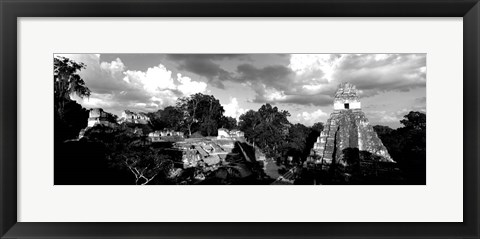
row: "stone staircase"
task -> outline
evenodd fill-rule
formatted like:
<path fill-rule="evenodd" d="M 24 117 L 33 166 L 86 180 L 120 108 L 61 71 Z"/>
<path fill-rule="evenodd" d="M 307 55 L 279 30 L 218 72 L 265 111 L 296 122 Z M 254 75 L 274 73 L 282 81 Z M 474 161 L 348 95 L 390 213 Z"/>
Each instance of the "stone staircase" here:
<path fill-rule="evenodd" d="M 331 164 L 334 154 L 336 139 L 336 135 L 339 128 L 335 119 L 332 115 L 336 113 L 332 113 L 331 117 L 327 121 L 324 129 L 321 133 L 320 137 L 318 137 L 313 149 L 316 154 L 320 156 L 323 164 Z"/>

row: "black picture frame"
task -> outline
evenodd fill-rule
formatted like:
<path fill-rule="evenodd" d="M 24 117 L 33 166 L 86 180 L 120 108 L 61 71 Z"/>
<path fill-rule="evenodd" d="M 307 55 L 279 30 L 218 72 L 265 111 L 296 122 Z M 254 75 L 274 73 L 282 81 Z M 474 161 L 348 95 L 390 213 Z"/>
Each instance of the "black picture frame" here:
<path fill-rule="evenodd" d="M 141 1 L 129 0 L 112 1 L 74 0 L 0 0 L 1 29 L 1 74 L 0 87 L 1 91 L 0 164 L 0 238 L 176 238 L 351 238 L 369 238 L 373 237 L 406 238 L 479 238 L 479 157 L 478 153 L 479 119 L 479 83 L 480 5 L 478 0 L 312 0 L 145 0 Z M 392 223 L 380 222 L 358 223 L 176 223 L 39 223 L 17 222 L 17 59 L 17 17 L 463 17 L 463 91 L 464 95 L 463 132 L 464 142 L 463 207 L 464 223 Z"/>

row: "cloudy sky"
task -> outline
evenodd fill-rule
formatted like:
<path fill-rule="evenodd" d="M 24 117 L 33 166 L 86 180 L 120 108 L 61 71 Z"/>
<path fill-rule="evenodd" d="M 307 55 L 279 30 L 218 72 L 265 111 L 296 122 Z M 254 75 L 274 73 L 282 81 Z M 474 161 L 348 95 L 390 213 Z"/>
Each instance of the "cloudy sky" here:
<path fill-rule="evenodd" d="M 400 126 L 399 120 L 411 110 L 426 111 L 426 54 L 245 54 L 128 54 L 59 54 L 85 64 L 87 68 L 79 72 L 93 94 L 87 99 L 74 98 L 86 108 L 100 108 L 119 115 L 125 108 L 135 111 L 151 112 L 175 104 L 176 98 L 190 95 L 199 92 L 213 95 L 219 99 L 225 110 L 225 114 L 236 118 L 249 109 L 257 110 L 263 103 L 270 103 L 291 113 L 290 122 L 311 125 L 316 122 L 325 122 L 329 115 L 333 110 L 333 95 L 341 81 L 353 83 L 359 89 L 363 109 L 372 124 L 388 125 L 395 128 Z"/>

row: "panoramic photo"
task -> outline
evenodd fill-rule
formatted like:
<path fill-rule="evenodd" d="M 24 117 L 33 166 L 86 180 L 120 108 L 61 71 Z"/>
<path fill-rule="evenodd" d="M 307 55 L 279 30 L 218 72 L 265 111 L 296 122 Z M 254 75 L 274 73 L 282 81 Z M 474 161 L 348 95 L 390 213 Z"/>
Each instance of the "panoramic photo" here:
<path fill-rule="evenodd" d="M 53 54 L 54 102 L 54 185 L 426 185 L 426 54 L 143 54 L 103 54 Z"/>

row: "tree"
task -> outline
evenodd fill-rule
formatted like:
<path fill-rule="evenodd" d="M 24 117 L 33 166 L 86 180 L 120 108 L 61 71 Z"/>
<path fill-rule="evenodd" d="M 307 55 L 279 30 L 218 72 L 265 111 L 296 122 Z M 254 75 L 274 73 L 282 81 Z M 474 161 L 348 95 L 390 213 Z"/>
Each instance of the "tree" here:
<path fill-rule="evenodd" d="M 189 135 L 190 137 L 192 134 L 192 126 L 193 124 L 198 122 L 198 120 L 196 117 L 197 108 L 200 101 L 199 97 L 195 97 L 195 95 L 191 95 L 193 96 L 180 98 L 177 101 L 177 107 L 181 109 L 183 113 L 183 120 L 187 127 Z"/>
<path fill-rule="evenodd" d="M 373 128 L 379 137 L 381 136 L 390 134 L 393 130 L 393 129 L 387 126 L 378 125 L 374 125 L 376 126 L 373 126 Z"/>
<path fill-rule="evenodd" d="M 184 115 L 183 116 L 183 120 L 187 126 L 188 132 L 191 137 L 192 134 L 192 126 L 199 121 L 197 116 L 197 112 L 199 107 L 200 102 L 203 98 L 203 94 L 199 93 L 187 97 L 179 98 L 177 102 L 177 107 L 181 109 Z"/>
<path fill-rule="evenodd" d="M 307 137 L 303 154 L 304 159 L 305 158 L 310 155 L 311 151 L 312 147 L 313 149 L 314 144 L 317 140 L 324 128 L 324 124 L 322 122 L 318 122 L 309 127 L 309 132 Z"/>
<path fill-rule="evenodd" d="M 161 118 L 163 114 L 163 110 L 161 109 L 155 112 L 151 112 L 147 113 L 147 115 L 150 119 L 150 124 L 151 124 L 153 129 L 156 130 L 160 130 L 165 128 L 165 122 L 163 122 Z"/>
<path fill-rule="evenodd" d="M 264 104 L 258 111 L 261 121 L 258 127 L 260 132 L 257 136 L 258 142 L 266 152 L 270 156 L 278 157 L 276 150 L 281 143 L 285 140 L 288 134 L 288 129 L 290 128 L 290 124 L 287 118 L 291 115 L 286 110 L 279 111 L 277 107 L 273 107 L 269 104 Z"/>
<path fill-rule="evenodd" d="M 55 141 L 61 142 L 67 139 L 77 138 L 79 131 L 87 126 L 89 114 L 89 111 L 85 109 L 78 103 L 72 100 L 64 102 L 63 111 L 61 116 L 58 111 L 55 111 L 54 118 L 55 122 L 54 126 L 55 128 L 54 132 L 55 136 Z"/>
<path fill-rule="evenodd" d="M 312 131 L 315 131 L 313 132 L 318 133 L 319 136 L 320 134 L 323 130 L 324 128 L 324 124 L 322 122 L 318 122 L 312 125 L 314 126 L 311 127 Z"/>
<path fill-rule="evenodd" d="M 178 131 L 182 131 L 184 130 L 183 119 L 184 116 L 182 111 L 178 108 L 173 106 L 168 106 L 161 110 L 156 111 L 158 112 L 148 113 L 148 115 L 153 128 L 156 130 L 160 130 L 167 129 Z"/>
<path fill-rule="evenodd" d="M 200 129 L 203 135 L 207 136 L 216 135 L 220 119 L 223 115 L 224 111 L 223 107 L 220 103 L 220 101 L 213 96 L 209 95 L 207 96 L 203 95 L 203 99 L 200 102 L 199 107 L 199 111 L 197 111 L 198 116 L 201 120 Z"/>
<path fill-rule="evenodd" d="M 173 162 L 180 160 L 172 155 L 171 150 L 166 150 L 163 148 L 157 148 L 149 145 L 145 145 L 145 137 L 133 133 L 133 129 L 123 124 L 122 126 L 114 128 L 105 128 L 102 126 L 96 126 L 87 131 L 86 135 L 88 139 L 93 142 L 98 142 L 105 145 L 106 153 L 106 158 L 111 166 L 123 170 L 127 170 L 133 174 L 135 184 L 145 185 L 150 183 L 154 180 L 167 180 L 170 172 L 173 168 Z"/>
<path fill-rule="evenodd" d="M 257 134 L 256 127 L 261 123 L 261 119 L 259 113 L 253 110 L 249 110 L 243 114 L 239 117 L 239 126 L 240 130 L 244 132 L 245 136 L 245 138 L 254 144 L 255 144 L 255 139 Z"/>
<path fill-rule="evenodd" d="M 166 128 L 179 131 L 182 129 L 182 120 L 183 114 L 178 108 L 171 106 L 167 106 L 163 111 L 160 117 L 160 120 L 164 123 L 165 127 Z"/>
<path fill-rule="evenodd" d="M 251 110 L 240 116 L 240 129 L 245 133 L 245 137 L 262 149 L 268 157 L 280 157 L 279 148 L 284 142 L 288 134 L 290 126 L 291 126 L 287 118 L 290 115 L 288 111 L 280 110 L 276 107 L 272 107 L 269 103 L 261 106 L 257 112 Z"/>
<path fill-rule="evenodd" d="M 85 68 L 85 64 L 76 62 L 65 57 L 54 57 L 54 93 L 56 106 L 61 116 L 62 115 L 65 103 L 71 100 L 70 95 L 75 94 L 81 98 L 90 96 L 91 92 L 85 85 L 84 81 L 77 72 Z"/>
<path fill-rule="evenodd" d="M 125 165 L 133 174 L 135 178 L 135 184 L 140 185 L 145 185 L 149 183 L 159 175 L 166 177 L 168 177 L 170 169 L 173 169 L 173 162 L 167 154 L 163 154 L 156 149 L 149 147 L 140 147 L 130 147 L 125 151 L 121 154 L 115 154 L 118 160 L 125 164 Z"/>
<path fill-rule="evenodd" d="M 420 155 L 426 155 L 426 116 L 424 113 L 411 111 L 409 114 L 405 115 L 403 120 L 399 121 L 405 125 L 404 129 L 407 141 L 406 145 L 413 154 Z"/>
<path fill-rule="evenodd" d="M 219 118 L 220 119 L 224 112 L 223 106 L 219 103 L 221 102 L 212 95 L 206 95 L 199 93 L 186 97 L 180 98 L 177 102 L 177 106 L 183 113 L 183 121 L 185 124 L 189 134 L 190 135 L 197 130 L 201 130 L 203 135 L 210 136 L 217 132 Z"/>
<path fill-rule="evenodd" d="M 374 128 L 393 159 L 397 162 L 399 167 L 403 173 L 403 175 L 409 184 L 425 184 L 426 180 L 426 117 L 425 113 L 410 111 L 400 122 L 405 126 L 392 130 L 385 126 L 375 126 Z"/>
<path fill-rule="evenodd" d="M 209 117 L 205 117 L 201 122 L 199 126 L 199 129 L 202 135 L 205 136 L 211 136 L 215 134 L 216 135 L 219 127 L 216 119 L 213 119 Z"/>
<path fill-rule="evenodd" d="M 307 144 L 307 140 L 309 135 L 312 130 L 311 128 L 307 127 L 302 124 L 297 123 L 297 124 L 292 125 L 292 127 L 290 127 L 288 136 L 286 140 L 286 144 L 284 145 L 284 149 L 287 156 L 292 156 L 297 159 L 304 156 L 304 152 L 306 151 Z"/>
<path fill-rule="evenodd" d="M 400 121 L 404 126 L 408 128 L 412 128 L 416 130 L 425 130 L 426 128 L 426 116 L 424 113 L 413 111 L 411 111 L 406 115 L 403 117 L 405 118 Z"/>
<path fill-rule="evenodd" d="M 85 82 L 83 80 L 78 74 L 79 71 L 85 68 L 85 64 L 76 62 L 64 57 L 55 57 L 54 60 L 54 113 L 55 127 L 54 136 L 55 142 L 61 142 L 67 139 L 76 138 L 79 131 L 87 126 L 88 111 L 75 101 L 71 100 L 70 95 L 75 94 L 81 98 L 90 95 L 90 90 L 85 86 Z"/>
<path fill-rule="evenodd" d="M 237 124 L 237 120 L 235 118 L 227 116 L 222 116 L 220 119 L 219 125 L 221 128 L 225 128 L 229 130 L 236 129 L 238 127 Z"/>

